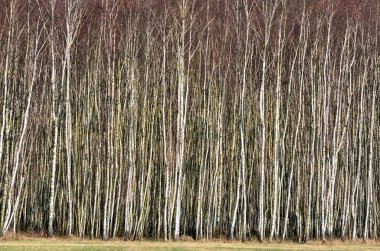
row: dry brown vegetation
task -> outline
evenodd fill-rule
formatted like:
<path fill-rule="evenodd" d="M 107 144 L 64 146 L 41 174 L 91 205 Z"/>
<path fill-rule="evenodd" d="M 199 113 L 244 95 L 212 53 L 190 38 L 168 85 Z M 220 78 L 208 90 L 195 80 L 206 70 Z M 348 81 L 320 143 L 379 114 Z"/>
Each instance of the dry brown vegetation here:
<path fill-rule="evenodd" d="M 374 241 L 368 241 L 366 244 L 361 241 L 348 241 L 344 242 L 340 241 L 330 241 L 326 244 L 319 241 L 311 241 L 307 244 L 299 244 L 285 241 L 280 243 L 269 243 L 265 242 L 249 241 L 242 243 L 238 241 L 224 240 L 216 240 L 184 241 L 168 242 L 146 241 L 124 241 L 120 239 L 114 239 L 106 241 L 83 239 L 75 237 L 67 238 L 50 238 L 50 239 L 27 236 L 20 235 L 17 239 L 9 239 L 0 241 L 0 250 L 52 250 L 50 249 L 59 250 L 269 250 L 308 250 L 312 251 L 327 250 L 378 250 L 379 244 Z"/>

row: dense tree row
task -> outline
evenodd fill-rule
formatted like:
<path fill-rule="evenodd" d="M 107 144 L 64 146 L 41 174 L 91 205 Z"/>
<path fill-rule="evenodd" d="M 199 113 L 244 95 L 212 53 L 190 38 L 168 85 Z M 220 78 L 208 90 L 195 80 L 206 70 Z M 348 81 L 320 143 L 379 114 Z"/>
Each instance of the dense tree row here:
<path fill-rule="evenodd" d="M 378 238 L 380 222 L 380 156 L 379 97 L 380 65 L 379 31 L 380 11 L 377 1 L 359 1 L 247 0 L 113 1 L 1 0 L 0 29 L 0 225 L 3 234 L 30 231 L 42 232 L 50 235 L 70 235 L 107 239 L 112 237 L 177 239 L 185 235 L 200 238 L 271 239 L 324 240 L 331 238 Z"/>

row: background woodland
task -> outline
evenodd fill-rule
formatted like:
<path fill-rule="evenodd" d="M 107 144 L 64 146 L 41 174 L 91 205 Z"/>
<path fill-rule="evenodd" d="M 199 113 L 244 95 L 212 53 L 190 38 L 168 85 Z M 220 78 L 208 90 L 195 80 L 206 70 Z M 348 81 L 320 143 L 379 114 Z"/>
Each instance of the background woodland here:
<path fill-rule="evenodd" d="M 0 0 L 0 227 L 4 237 L 7 233 L 38 232 L 50 235 L 104 238 L 123 237 L 127 239 L 153 238 L 166 240 L 189 236 L 195 239 L 229 238 L 243 240 L 290 239 L 304 242 L 311 240 L 378 238 L 380 222 L 380 141 L 379 112 L 380 50 L 379 45 L 380 1 L 234 0 L 153 0 L 149 1 L 85 0 Z"/>

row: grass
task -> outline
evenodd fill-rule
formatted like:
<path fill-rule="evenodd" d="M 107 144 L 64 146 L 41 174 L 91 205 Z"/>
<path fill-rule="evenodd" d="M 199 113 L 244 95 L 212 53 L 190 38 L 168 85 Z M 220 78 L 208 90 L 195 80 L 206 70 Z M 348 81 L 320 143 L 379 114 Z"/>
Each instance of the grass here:
<path fill-rule="evenodd" d="M 137 250 L 146 251 L 151 250 L 155 251 L 162 250 L 173 250 L 177 251 L 188 250 L 249 250 L 270 251 L 293 250 L 319 251 L 328 250 L 340 250 L 344 251 L 353 250 L 380 250 L 380 243 L 373 241 L 365 244 L 360 242 L 351 243 L 349 242 L 334 241 L 323 244 L 319 242 L 311 242 L 310 244 L 282 243 L 265 243 L 249 242 L 243 243 L 239 242 L 215 241 L 201 241 L 197 242 L 193 241 L 166 242 L 156 241 L 130 241 L 126 242 L 121 240 L 112 240 L 108 241 L 94 240 L 84 240 L 73 238 L 68 239 L 58 238 L 49 239 L 45 238 L 23 237 L 16 240 L 12 239 L 0 240 L 0 250 L 40 251 L 51 250 L 81 250 L 86 251 L 109 250 Z"/>

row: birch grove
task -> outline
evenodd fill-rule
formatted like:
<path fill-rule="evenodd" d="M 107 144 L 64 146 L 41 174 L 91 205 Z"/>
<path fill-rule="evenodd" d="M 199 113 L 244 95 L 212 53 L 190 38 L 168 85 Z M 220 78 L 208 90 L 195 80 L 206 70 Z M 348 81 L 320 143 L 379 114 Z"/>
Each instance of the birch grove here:
<path fill-rule="evenodd" d="M 236 0 L 126 1 L 108 0 L 82 1 L 66 0 L 0 0 L 0 227 L 2 236 L 38 233 L 48 236 L 71 236 L 107 239 L 113 238 L 179 240 L 188 236 L 195 239 L 276 240 L 293 240 L 298 241 L 342 239 L 378 239 L 380 223 L 380 153 L 379 89 L 380 83 L 380 4 L 375 1 Z"/>

